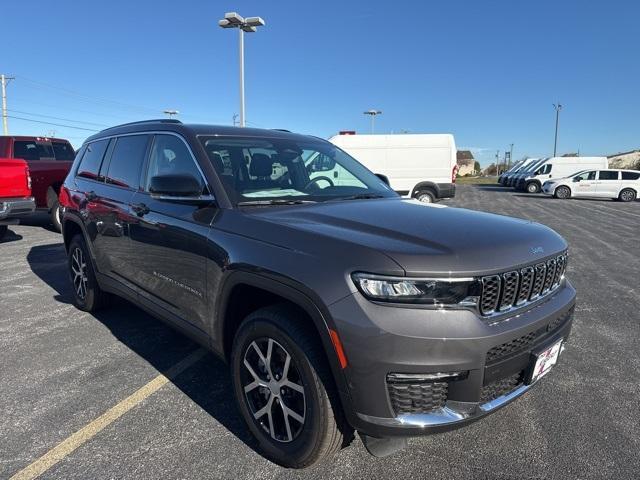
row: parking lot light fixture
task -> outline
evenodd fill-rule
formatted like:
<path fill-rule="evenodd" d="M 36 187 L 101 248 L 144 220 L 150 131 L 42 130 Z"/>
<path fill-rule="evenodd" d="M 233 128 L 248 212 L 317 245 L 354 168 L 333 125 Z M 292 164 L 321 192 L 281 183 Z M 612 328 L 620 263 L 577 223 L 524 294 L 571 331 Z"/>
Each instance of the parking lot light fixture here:
<path fill-rule="evenodd" d="M 365 115 L 369 115 L 371 118 L 371 133 L 373 134 L 375 130 L 375 117 L 383 113 L 382 111 L 372 109 L 367 111 L 363 112 Z"/>
<path fill-rule="evenodd" d="M 260 17 L 249 17 L 245 18 L 241 16 L 236 12 L 226 12 L 224 18 L 218 21 L 218 25 L 222 28 L 237 28 L 239 32 L 239 72 L 240 94 L 240 104 L 239 123 L 240 127 L 245 127 L 245 104 L 244 81 L 244 33 L 253 33 L 257 31 L 257 28 L 265 25 L 265 21 Z"/>
<path fill-rule="evenodd" d="M 555 130 L 554 145 L 553 157 L 556 157 L 557 143 L 558 136 L 559 114 L 563 107 L 560 103 L 556 103 L 558 104 L 553 104 L 553 106 L 556 112 Z"/>

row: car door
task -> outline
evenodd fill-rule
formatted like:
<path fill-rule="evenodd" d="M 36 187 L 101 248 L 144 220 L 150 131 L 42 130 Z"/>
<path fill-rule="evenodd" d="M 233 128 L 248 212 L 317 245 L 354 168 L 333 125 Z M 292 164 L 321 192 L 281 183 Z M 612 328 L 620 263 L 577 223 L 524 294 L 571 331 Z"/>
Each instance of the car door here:
<path fill-rule="evenodd" d="M 587 171 L 573 177 L 573 182 L 571 186 L 572 192 L 572 196 L 581 197 L 596 196 L 597 181 L 596 176 L 597 172 L 595 171 Z"/>
<path fill-rule="evenodd" d="M 101 257 L 103 272 L 110 275 L 133 289 L 134 266 L 131 264 L 129 238 L 130 224 L 137 221 L 138 217 L 130 215 L 130 204 L 135 191 L 139 189 L 141 170 L 144 164 L 151 135 L 147 134 L 123 135 L 111 140 L 101 172 L 104 182 L 94 191 L 91 212 L 95 226 L 95 238 L 94 243 Z"/>
<path fill-rule="evenodd" d="M 598 173 L 598 179 L 596 192 L 599 197 L 617 198 L 620 188 L 619 170 L 600 170 Z"/>
<path fill-rule="evenodd" d="M 210 190 L 187 143 L 182 137 L 172 134 L 156 134 L 153 141 L 141 189 L 133 195 L 130 204 L 130 214 L 136 217 L 136 221 L 131 223 L 131 263 L 133 280 L 140 288 L 141 299 L 165 310 L 201 331 L 206 332 L 207 312 L 206 304 L 207 292 L 206 260 L 207 256 L 207 237 L 213 217 L 217 212 L 214 202 L 192 202 L 183 199 L 161 198 L 149 192 L 150 181 L 155 176 L 185 174 L 192 176 L 201 182 L 203 198 L 214 198 L 209 195 Z"/>

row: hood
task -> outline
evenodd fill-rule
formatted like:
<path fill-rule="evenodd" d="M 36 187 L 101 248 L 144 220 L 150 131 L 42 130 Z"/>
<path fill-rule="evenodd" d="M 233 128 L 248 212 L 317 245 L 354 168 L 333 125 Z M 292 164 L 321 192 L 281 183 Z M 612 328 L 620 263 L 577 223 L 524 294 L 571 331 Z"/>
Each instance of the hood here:
<path fill-rule="evenodd" d="M 453 275 L 457 276 L 487 274 L 531 264 L 564 251 L 568 247 L 563 238 L 549 228 L 531 221 L 465 209 L 445 207 L 437 204 L 425 204 L 414 200 L 396 199 L 378 199 L 357 201 L 329 202 L 286 208 L 261 209 L 253 214 L 264 220 L 313 234 L 320 241 L 323 236 L 366 247 L 383 253 L 395 261 L 410 275 Z"/>

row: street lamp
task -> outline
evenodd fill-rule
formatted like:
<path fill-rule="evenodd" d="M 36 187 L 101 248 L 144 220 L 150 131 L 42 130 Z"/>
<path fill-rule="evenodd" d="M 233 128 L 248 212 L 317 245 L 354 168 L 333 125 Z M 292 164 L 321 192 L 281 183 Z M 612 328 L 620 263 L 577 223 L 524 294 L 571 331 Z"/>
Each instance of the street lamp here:
<path fill-rule="evenodd" d="M 179 111 L 175 110 L 167 109 L 169 110 L 164 110 L 163 113 L 165 113 L 170 118 L 172 118 L 173 115 L 175 115 L 179 114 Z"/>
<path fill-rule="evenodd" d="M 245 127 L 245 109 L 244 86 L 244 32 L 253 33 L 257 31 L 257 27 L 264 26 L 266 22 L 260 17 L 250 17 L 244 18 L 235 12 L 228 12 L 223 19 L 219 20 L 218 25 L 222 28 L 237 28 L 239 31 L 239 65 L 240 99 L 240 116 L 239 123 L 240 127 Z"/>
<path fill-rule="evenodd" d="M 558 134 L 559 114 L 562 109 L 562 105 L 559 103 L 557 104 L 553 104 L 553 106 L 556 112 L 555 133 L 554 146 L 554 150 L 553 154 L 554 158 L 556 156 L 557 142 Z"/>
<path fill-rule="evenodd" d="M 374 110 L 372 109 L 367 111 L 363 112 L 366 116 L 367 115 L 371 116 L 371 131 L 372 135 L 374 133 L 375 121 L 375 117 L 378 115 L 382 114 L 383 112 L 379 110 Z"/>

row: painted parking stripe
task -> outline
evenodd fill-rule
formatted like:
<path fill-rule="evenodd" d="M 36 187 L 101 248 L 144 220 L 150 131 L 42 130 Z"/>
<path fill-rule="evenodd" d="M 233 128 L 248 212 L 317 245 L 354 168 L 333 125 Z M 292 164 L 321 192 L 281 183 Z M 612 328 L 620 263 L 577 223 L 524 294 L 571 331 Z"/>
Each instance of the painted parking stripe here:
<path fill-rule="evenodd" d="M 164 373 L 159 375 L 131 395 L 73 434 L 28 466 L 11 477 L 10 480 L 20 480 L 35 479 L 55 465 L 116 420 L 157 391 L 174 378 L 196 363 L 208 352 L 203 349 L 198 349 L 173 366 Z"/>

